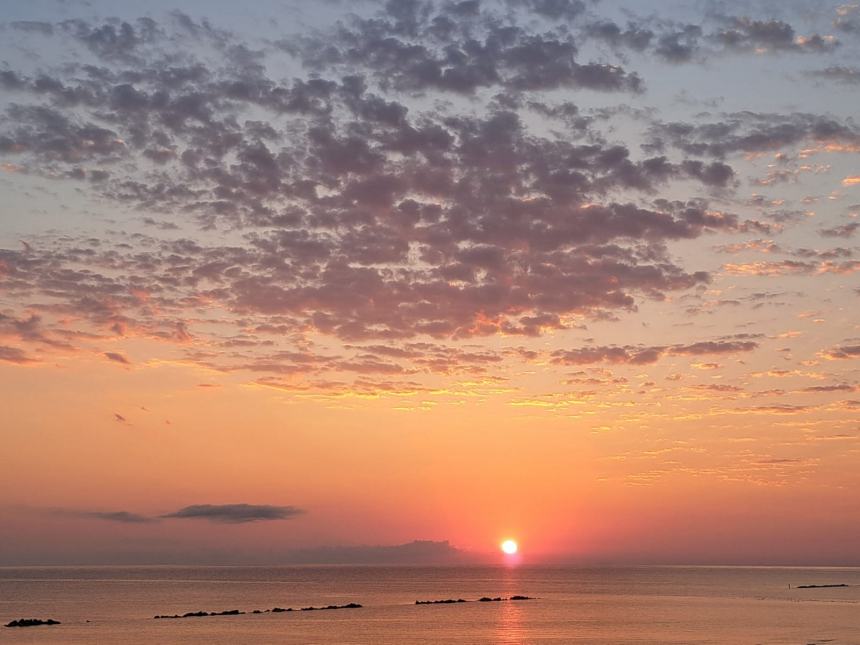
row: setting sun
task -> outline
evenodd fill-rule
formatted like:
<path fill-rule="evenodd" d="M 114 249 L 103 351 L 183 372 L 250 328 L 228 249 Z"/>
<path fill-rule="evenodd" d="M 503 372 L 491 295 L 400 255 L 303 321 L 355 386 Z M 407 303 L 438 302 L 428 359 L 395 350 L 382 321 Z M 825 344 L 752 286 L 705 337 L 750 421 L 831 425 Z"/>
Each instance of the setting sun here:
<path fill-rule="evenodd" d="M 500 548 L 505 554 L 512 555 L 518 553 L 518 545 L 516 541 L 511 539 L 507 539 L 501 543 Z"/>

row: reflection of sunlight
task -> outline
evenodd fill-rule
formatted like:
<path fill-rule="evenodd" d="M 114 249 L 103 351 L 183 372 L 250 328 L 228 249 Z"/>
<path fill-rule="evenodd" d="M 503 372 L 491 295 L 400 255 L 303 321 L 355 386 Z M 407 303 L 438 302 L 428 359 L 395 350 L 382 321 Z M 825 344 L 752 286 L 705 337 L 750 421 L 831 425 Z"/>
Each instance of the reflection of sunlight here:
<path fill-rule="evenodd" d="M 502 644 L 520 644 L 526 641 L 526 631 L 523 624 L 524 613 L 527 609 L 525 602 L 511 601 L 504 601 L 499 604 L 498 622 L 496 628 L 494 642 Z M 514 595 L 527 593 L 527 590 L 521 589 L 520 573 L 514 568 L 507 568 L 504 573 L 503 580 L 504 597 L 509 598 Z"/>
<path fill-rule="evenodd" d="M 522 623 L 523 613 L 525 606 L 523 603 L 514 601 L 506 601 L 501 603 L 498 625 L 497 626 L 495 642 L 505 644 L 519 644 L 525 642 L 525 631 Z"/>

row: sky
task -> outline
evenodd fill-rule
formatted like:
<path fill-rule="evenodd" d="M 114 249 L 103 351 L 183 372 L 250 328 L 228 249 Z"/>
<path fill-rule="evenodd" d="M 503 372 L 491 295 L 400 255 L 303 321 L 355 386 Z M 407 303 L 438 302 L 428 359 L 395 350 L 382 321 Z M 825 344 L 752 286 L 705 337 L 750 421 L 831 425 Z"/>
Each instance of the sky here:
<path fill-rule="evenodd" d="M 101 563 L 506 562 L 497 545 L 508 537 L 519 541 L 518 563 L 860 564 L 860 66 L 860 4 L 833 2 L 538 0 L 440 0 L 121 3 L 35 0 L 0 8 L 0 565 Z"/>

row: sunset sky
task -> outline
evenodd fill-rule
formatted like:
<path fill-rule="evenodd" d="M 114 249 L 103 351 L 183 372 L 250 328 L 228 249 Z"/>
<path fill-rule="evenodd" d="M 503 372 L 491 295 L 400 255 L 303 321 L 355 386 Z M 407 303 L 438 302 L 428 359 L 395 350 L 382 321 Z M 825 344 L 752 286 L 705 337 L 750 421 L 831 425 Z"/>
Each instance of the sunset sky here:
<path fill-rule="evenodd" d="M 157 1 L 145 2 L 30 0 L 0 8 L 0 564 L 119 562 L 309 562 L 319 553 L 361 559 L 362 547 L 423 542 L 440 559 L 498 554 L 501 539 L 518 539 L 523 562 L 860 564 L 860 4 L 821 1 L 407 0 Z"/>

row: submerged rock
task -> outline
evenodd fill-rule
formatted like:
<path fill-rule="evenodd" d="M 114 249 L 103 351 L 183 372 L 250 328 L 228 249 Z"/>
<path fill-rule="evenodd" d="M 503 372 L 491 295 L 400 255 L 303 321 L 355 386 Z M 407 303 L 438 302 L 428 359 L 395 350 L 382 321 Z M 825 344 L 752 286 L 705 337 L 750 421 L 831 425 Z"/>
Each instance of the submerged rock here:
<path fill-rule="evenodd" d="M 31 618 L 27 619 L 21 618 L 23 619 L 14 620 L 6 624 L 5 627 L 26 627 L 46 625 L 58 625 L 62 623 L 53 619 L 39 619 Z"/>
<path fill-rule="evenodd" d="M 480 597 L 479 602 L 498 602 L 503 600 L 503 598 L 499 597 L 495 597 L 493 598 L 484 596 L 486 597 Z"/>
<path fill-rule="evenodd" d="M 515 601 L 527 600 L 531 600 L 535 598 L 522 595 L 514 595 L 510 597 L 510 600 Z"/>
<path fill-rule="evenodd" d="M 468 602 L 461 598 L 459 599 L 453 599 L 431 600 L 416 600 L 415 603 L 416 605 L 439 604 L 448 604 L 463 603 Z"/>

